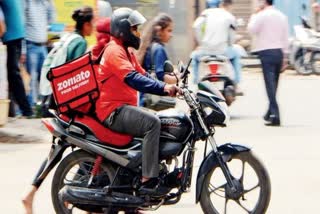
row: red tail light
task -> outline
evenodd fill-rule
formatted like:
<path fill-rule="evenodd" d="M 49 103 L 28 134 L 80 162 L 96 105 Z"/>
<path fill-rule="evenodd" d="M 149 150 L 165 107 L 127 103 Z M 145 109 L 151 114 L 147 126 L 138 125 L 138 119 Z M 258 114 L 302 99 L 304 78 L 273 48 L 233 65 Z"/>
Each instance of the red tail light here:
<path fill-rule="evenodd" d="M 209 67 L 211 74 L 215 74 L 213 75 L 217 74 L 217 72 L 219 65 L 217 64 L 209 64 Z"/>
<path fill-rule="evenodd" d="M 53 125 L 52 125 L 48 119 L 42 119 L 42 122 L 51 133 L 53 133 L 54 129 Z"/>

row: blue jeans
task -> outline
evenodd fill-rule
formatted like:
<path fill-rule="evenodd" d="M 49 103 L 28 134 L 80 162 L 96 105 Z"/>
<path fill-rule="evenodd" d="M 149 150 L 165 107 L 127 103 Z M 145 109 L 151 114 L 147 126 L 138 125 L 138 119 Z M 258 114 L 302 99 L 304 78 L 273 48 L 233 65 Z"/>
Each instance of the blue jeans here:
<path fill-rule="evenodd" d="M 231 63 L 232 63 L 235 73 L 235 80 L 234 80 L 236 84 L 240 83 L 241 79 L 241 71 L 242 67 L 240 61 L 241 57 L 240 54 L 234 47 L 230 46 L 231 47 L 228 47 L 226 51 L 223 55 L 224 55 L 229 58 Z M 193 83 L 196 84 L 199 82 L 199 69 L 200 59 L 205 56 L 213 54 L 212 53 L 212 52 L 205 50 L 196 50 L 192 52 L 190 57 L 194 60 L 192 60 L 193 74 Z"/>
<path fill-rule="evenodd" d="M 36 104 L 38 100 L 39 92 L 39 83 L 41 71 L 42 66 L 46 56 L 47 56 L 47 47 L 44 45 L 35 44 L 35 43 L 27 41 L 27 54 L 26 58 L 27 70 L 31 77 L 30 88 L 31 89 L 29 94 L 28 95 L 28 100 L 30 104 L 32 106 Z"/>
<path fill-rule="evenodd" d="M 242 66 L 240 60 L 241 58 L 240 53 L 233 47 L 231 46 L 227 48 L 225 55 L 226 56 L 229 58 L 233 66 L 235 74 L 235 76 L 234 80 L 236 84 L 239 84 L 241 80 L 241 74 Z"/>

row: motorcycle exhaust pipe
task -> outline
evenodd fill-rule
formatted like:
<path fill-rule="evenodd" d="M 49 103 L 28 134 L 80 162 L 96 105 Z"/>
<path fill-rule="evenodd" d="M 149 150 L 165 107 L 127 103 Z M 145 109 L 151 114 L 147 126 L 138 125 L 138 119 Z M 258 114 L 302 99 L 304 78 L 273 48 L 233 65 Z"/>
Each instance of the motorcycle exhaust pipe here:
<path fill-rule="evenodd" d="M 119 208 L 128 207 L 137 207 L 141 206 L 146 202 L 142 198 L 124 193 L 116 192 L 107 193 L 104 189 L 96 189 L 81 187 L 70 186 L 66 185 L 59 192 L 59 197 L 60 201 L 70 203 L 74 205 L 75 207 L 79 206 L 80 207 L 86 205 L 95 206 L 104 208 L 105 207 L 121 207 Z"/>
<path fill-rule="evenodd" d="M 90 153 L 98 154 L 106 159 L 118 164 L 124 167 L 129 166 L 127 165 L 131 162 L 129 160 L 111 151 L 92 144 L 88 141 L 84 139 L 80 139 L 69 135 L 65 130 L 57 121 L 57 119 L 51 119 L 50 122 L 51 127 L 51 131 L 54 136 L 59 138 L 86 151 Z"/>
<path fill-rule="evenodd" d="M 71 144 L 76 146 L 90 153 L 98 154 L 106 159 L 118 164 L 124 167 L 126 167 L 130 162 L 129 160 L 109 150 L 101 148 L 101 147 L 94 145 L 87 141 L 82 139 L 78 139 L 74 137 L 68 136 L 64 139 Z"/>

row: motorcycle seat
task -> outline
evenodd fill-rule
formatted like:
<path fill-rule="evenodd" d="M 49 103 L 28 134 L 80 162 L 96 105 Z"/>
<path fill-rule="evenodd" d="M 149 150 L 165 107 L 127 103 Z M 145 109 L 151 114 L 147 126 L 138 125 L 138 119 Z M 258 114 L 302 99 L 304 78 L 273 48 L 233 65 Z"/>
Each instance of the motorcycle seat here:
<path fill-rule="evenodd" d="M 77 135 L 81 135 L 85 137 L 89 136 L 89 138 L 93 142 L 104 145 L 107 145 L 118 148 L 124 148 L 128 147 L 131 142 L 132 142 L 133 138 L 132 136 L 119 133 L 113 131 L 109 129 L 104 126 L 96 119 L 92 117 L 85 115 L 81 115 L 83 116 L 75 116 L 75 117 L 72 121 L 68 129 L 69 132 Z M 69 117 L 65 115 L 59 115 L 59 118 L 66 122 L 67 122 L 71 121 Z"/>
<path fill-rule="evenodd" d="M 320 47 L 319 44 L 304 44 L 303 47 L 304 48 L 310 51 L 320 51 Z"/>
<path fill-rule="evenodd" d="M 231 81 L 229 77 L 227 75 L 215 74 L 207 74 L 209 75 L 205 75 L 204 78 L 203 76 L 200 82 L 207 81 L 213 82 L 224 81 L 224 82 L 227 81 Z"/>

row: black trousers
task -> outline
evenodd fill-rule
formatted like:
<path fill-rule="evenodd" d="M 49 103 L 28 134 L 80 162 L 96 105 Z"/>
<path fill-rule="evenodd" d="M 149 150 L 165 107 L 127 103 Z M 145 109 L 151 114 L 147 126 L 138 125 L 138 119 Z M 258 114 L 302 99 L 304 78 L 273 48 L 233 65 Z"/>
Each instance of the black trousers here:
<path fill-rule="evenodd" d="M 281 49 L 272 49 L 268 50 L 264 50 L 257 53 L 261 61 L 266 90 L 269 101 L 268 113 L 269 115 L 273 115 L 278 118 L 280 117 L 279 109 L 276 97 L 279 80 L 279 78 L 282 66 L 283 58 L 283 53 Z"/>
<path fill-rule="evenodd" d="M 19 40 L 8 41 L 10 42 L 5 43 L 7 47 L 7 69 L 8 77 L 9 93 L 10 99 L 15 101 L 18 105 L 21 111 L 23 116 L 31 116 L 32 114 L 32 110 L 27 99 L 25 90 L 23 82 L 20 73 L 19 62 L 21 55 L 21 51 L 22 39 L 17 39 Z M 15 116 L 13 102 L 11 102 L 9 115 L 11 116 Z"/>
<path fill-rule="evenodd" d="M 154 177 L 158 177 L 159 173 L 159 142 L 161 125 L 161 121 L 157 116 L 150 112 L 142 108 L 126 105 L 121 107 L 116 110 L 104 121 L 104 125 L 112 130 L 117 132 L 131 135 L 137 137 L 143 137 L 142 150 L 142 176 L 151 178 Z"/>

